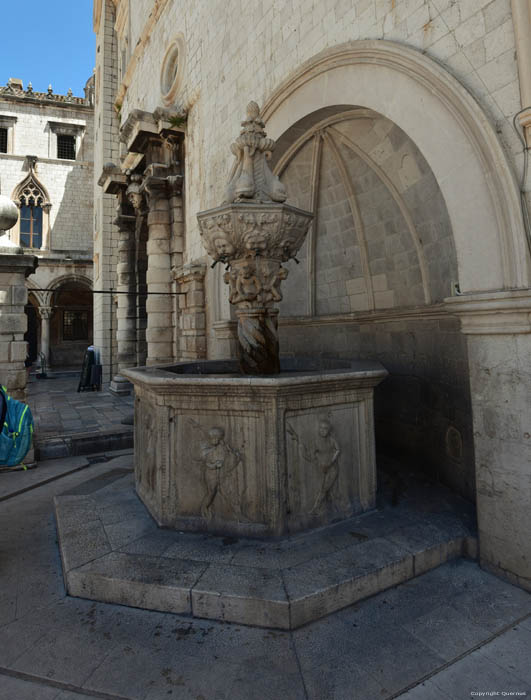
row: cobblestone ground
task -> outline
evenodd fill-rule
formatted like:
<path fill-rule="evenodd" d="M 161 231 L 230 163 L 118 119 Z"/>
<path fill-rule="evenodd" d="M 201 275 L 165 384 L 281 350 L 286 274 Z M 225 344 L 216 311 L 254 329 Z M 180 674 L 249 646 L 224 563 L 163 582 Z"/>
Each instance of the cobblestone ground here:
<path fill-rule="evenodd" d="M 40 379 L 31 376 L 28 385 L 28 401 L 34 417 L 35 425 L 35 433 L 37 440 L 46 437 L 107 430 L 120 426 L 123 418 L 130 415 L 133 410 L 133 396 L 118 397 L 106 390 L 99 392 L 85 391 L 77 393 L 79 378 L 75 376 Z"/>

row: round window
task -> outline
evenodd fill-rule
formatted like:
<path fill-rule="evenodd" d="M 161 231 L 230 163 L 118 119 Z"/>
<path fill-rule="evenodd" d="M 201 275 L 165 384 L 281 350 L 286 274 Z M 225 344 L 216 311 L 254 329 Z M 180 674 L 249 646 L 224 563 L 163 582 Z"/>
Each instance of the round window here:
<path fill-rule="evenodd" d="M 184 56 L 185 54 L 183 37 L 179 34 L 171 43 L 165 54 L 162 65 L 160 82 L 162 99 L 165 104 L 169 105 L 173 103 L 180 87 L 184 65 Z"/>

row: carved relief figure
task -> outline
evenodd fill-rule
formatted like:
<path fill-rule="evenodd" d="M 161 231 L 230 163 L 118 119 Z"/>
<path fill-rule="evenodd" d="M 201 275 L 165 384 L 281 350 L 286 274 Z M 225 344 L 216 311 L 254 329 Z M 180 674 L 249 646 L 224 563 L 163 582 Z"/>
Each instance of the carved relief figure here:
<path fill-rule="evenodd" d="M 257 299 L 262 290 L 262 285 L 256 274 L 256 265 L 250 260 L 246 260 L 241 266 L 233 271 L 231 278 L 233 282 L 229 299 L 232 304 L 240 304 L 245 307 L 250 307 L 253 301 Z"/>
<path fill-rule="evenodd" d="M 218 260 L 222 261 L 226 261 L 235 253 L 235 248 L 226 236 L 219 235 L 214 241 L 214 246 Z"/>
<path fill-rule="evenodd" d="M 322 510 L 328 500 L 333 500 L 332 491 L 337 482 L 339 474 L 338 460 L 342 450 L 333 434 L 333 427 L 326 418 L 319 421 L 318 433 L 310 449 L 301 440 L 291 425 L 287 423 L 287 432 L 298 445 L 303 458 L 314 465 L 321 478 L 320 487 L 310 514 L 317 514 Z"/>
<path fill-rule="evenodd" d="M 274 269 L 270 275 L 265 286 L 263 297 L 264 297 L 264 306 L 268 306 L 283 299 L 282 294 L 280 290 L 281 282 L 285 280 L 288 276 L 288 270 L 281 266 L 276 269 Z"/>
<path fill-rule="evenodd" d="M 194 420 L 189 419 L 188 423 L 199 431 L 205 440 L 200 445 L 200 457 L 194 461 L 202 465 L 202 477 L 205 491 L 201 506 L 201 515 L 208 520 L 212 518 L 216 504 L 225 511 L 232 512 L 238 520 L 245 520 L 241 512 L 237 470 L 243 461 L 242 455 L 225 440 L 225 430 L 221 427 L 213 427 L 207 431 Z"/>

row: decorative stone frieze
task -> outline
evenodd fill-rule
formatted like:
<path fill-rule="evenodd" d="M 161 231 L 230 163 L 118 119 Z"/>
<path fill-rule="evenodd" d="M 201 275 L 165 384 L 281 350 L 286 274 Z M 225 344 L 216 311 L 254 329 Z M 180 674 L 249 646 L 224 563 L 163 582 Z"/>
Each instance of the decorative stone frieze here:
<path fill-rule="evenodd" d="M 295 257 L 306 236 L 313 214 L 284 204 L 287 195 L 284 186 L 270 171 L 266 157 L 274 149 L 274 141 L 266 137 L 257 103 L 251 102 L 247 108 L 247 118 L 243 121 L 241 134 L 230 147 L 236 158 L 229 180 L 224 205 L 198 214 L 202 243 L 216 265 L 220 261 L 228 266 L 223 279 L 229 286 L 229 300 L 237 309 L 241 370 L 247 374 L 274 374 L 279 372 L 278 323 L 278 310 L 273 306 L 283 298 L 280 289 L 281 282 L 287 278 L 288 270 L 281 265 Z"/>
<path fill-rule="evenodd" d="M 373 414 L 373 389 L 388 374 L 379 363 L 325 360 L 283 360 L 283 375 L 272 377 L 246 377 L 238 373 L 236 361 L 201 361 L 160 368 L 139 368 L 124 370 L 135 385 L 135 476 L 137 492 L 158 524 L 180 530 L 205 531 L 244 536 L 277 536 L 318 527 L 374 507 L 376 491 Z"/>

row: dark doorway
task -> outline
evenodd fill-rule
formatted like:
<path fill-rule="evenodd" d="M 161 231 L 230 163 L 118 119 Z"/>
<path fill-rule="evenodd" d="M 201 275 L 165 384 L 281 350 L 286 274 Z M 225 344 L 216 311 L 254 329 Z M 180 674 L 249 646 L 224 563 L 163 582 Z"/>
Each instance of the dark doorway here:
<path fill-rule="evenodd" d="M 28 344 L 27 352 L 28 354 L 28 361 L 31 363 L 35 362 L 38 356 L 38 347 L 39 321 L 36 306 L 33 296 L 30 294 L 28 298 L 28 302 L 25 307 L 25 311 L 27 318 L 27 330 L 24 335 L 24 339 Z"/>

